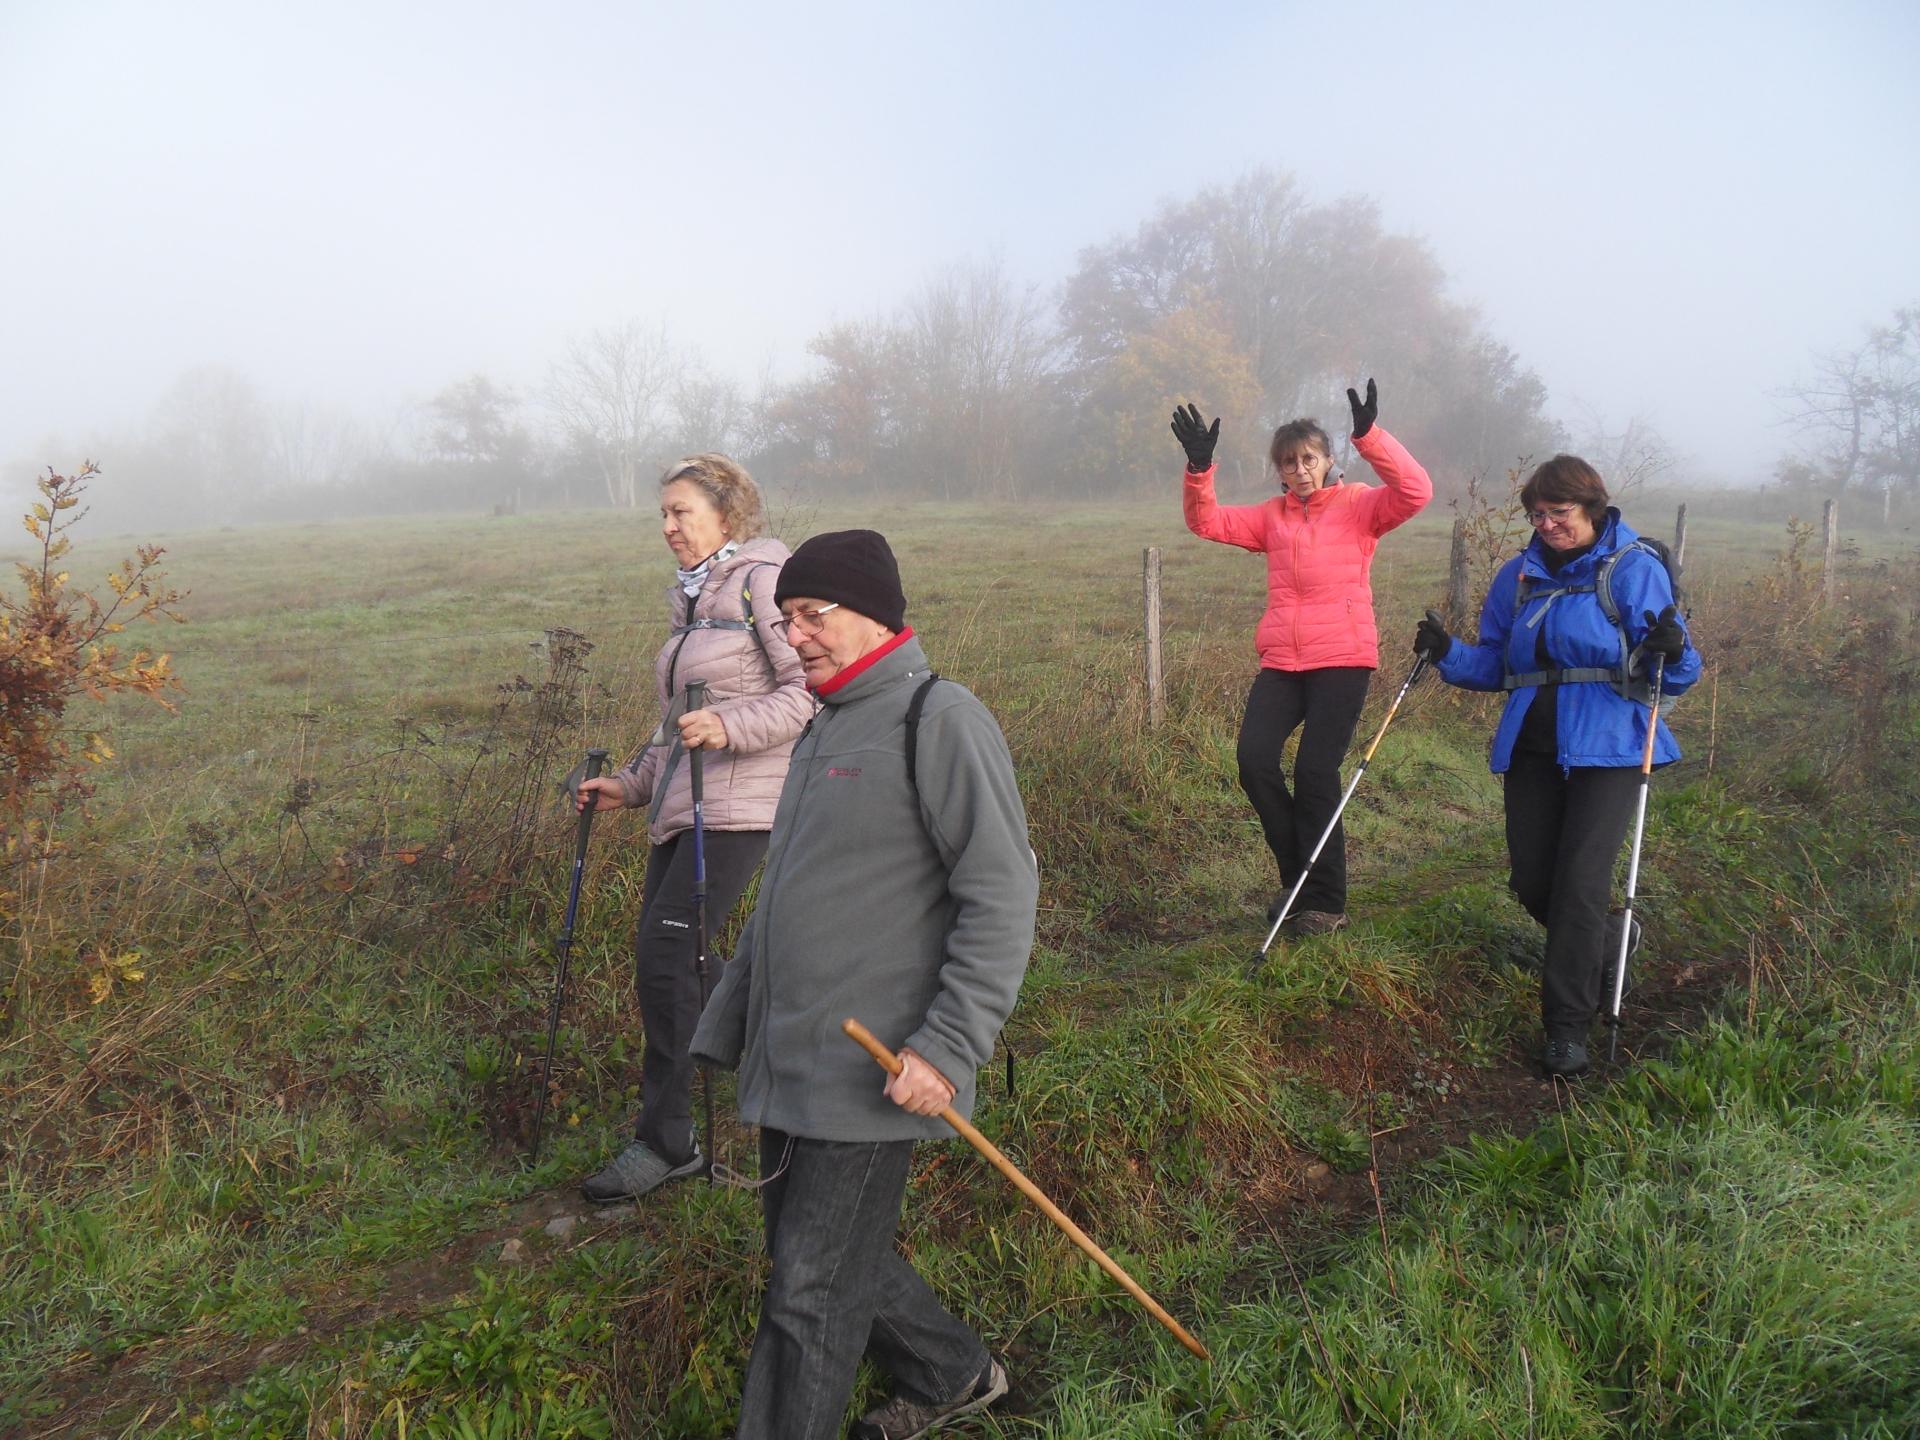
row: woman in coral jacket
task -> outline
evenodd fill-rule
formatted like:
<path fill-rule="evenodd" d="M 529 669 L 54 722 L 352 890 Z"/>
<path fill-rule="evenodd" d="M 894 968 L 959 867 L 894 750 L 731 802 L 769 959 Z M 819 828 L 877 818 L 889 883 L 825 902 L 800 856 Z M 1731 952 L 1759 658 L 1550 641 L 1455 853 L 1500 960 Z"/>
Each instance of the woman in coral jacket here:
<path fill-rule="evenodd" d="M 580 808 L 648 807 L 649 852 L 635 943 L 636 987 L 645 1041 L 640 1109 L 632 1141 L 581 1188 L 595 1204 L 635 1199 L 673 1180 L 701 1174 L 706 1163 L 697 1146 L 690 1112 L 695 1069 L 688 1048 L 704 1002 L 696 966 L 690 749 L 703 751 L 705 852 L 708 912 L 717 927 L 738 902 L 763 859 L 792 747 L 814 711 L 798 656 L 783 636 L 773 595 L 789 549 L 764 534 L 764 506 L 749 472 L 724 454 L 693 455 L 668 468 L 660 482 L 661 533 L 678 573 L 666 592 L 669 635 L 654 664 L 663 719 L 654 737 L 628 767 L 578 786 Z M 689 708 L 689 681 L 707 684 L 706 707 Z"/>
<path fill-rule="evenodd" d="M 1370 587 L 1370 564 L 1380 538 L 1418 513 L 1433 495 L 1429 475 L 1399 442 L 1377 424 L 1378 390 L 1369 378 L 1365 402 L 1350 388 L 1354 446 L 1385 483 L 1383 489 L 1339 482 L 1326 432 L 1314 419 L 1298 419 L 1276 429 L 1268 453 L 1283 483 L 1280 495 L 1256 505 L 1222 506 L 1215 500 L 1213 456 L 1221 421 L 1206 426 L 1192 404 L 1174 412 L 1173 430 L 1188 455 L 1182 500 L 1187 525 L 1196 535 L 1265 555 L 1269 603 L 1255 635 L 1260 665 L 1247 699 L 1237 751 L 1240 782 L 1257 812 L 1280 874 L 1281 894 L 1269 911 L 1271 921 L 1336 812 L 1341 790 L 1340 768 L 1378 663 L 1378 639 Z M 1346 923 L 1345 838 L 1337 825 L 1306 878 L 1285 929 L 1296 935 L 1328 933 Z M 1290 793 L 1282 767 L 1283 748 L 1295 729 L 1301 730 Z"/>

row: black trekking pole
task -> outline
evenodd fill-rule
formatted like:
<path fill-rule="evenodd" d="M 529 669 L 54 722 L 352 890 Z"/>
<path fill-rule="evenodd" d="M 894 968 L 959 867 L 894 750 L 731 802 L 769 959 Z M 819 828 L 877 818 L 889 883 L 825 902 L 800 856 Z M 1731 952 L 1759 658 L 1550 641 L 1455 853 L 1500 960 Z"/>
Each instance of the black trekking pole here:
<path fill-rule="evenodd" d="M 1303 887 L 1313 865 L 1319 857 L 1407 693 L 1423 672 L 1429 661 L 1423 654 L 1416 661 L 1392 702 L 1376 734 L 1364 754 L 1335 811 L 1296 880 L 1258 951 L 1248 966 L 1249 978 L 1257 976 L 1272 945 Z"/>
<path fill-rule="evenodd" d="M 703 771 L 704 746 L 688 748 L 692 811 L 693 857 L 694 861 L 693 892 L 696 916 L 696 968 L 703 1009 L 710 996 L 708 949 L 707 876 L 704 848 Z M 704 1174 L 711 1177 L 715 1154 L 714 1125 L 710 1077 L 705 1066 L 700 1066 L 700 1081 L 706 1145 Z M 687 712 L 706 708 L 706 682 L 695 680 L 687 685 Z"/>
<path fill-rule="evenodd" d="M 578 815 L 574 858 L 571 871 L 568 901 L 558 942 L 558 961 L 555 987 L 549 1011 L 545 1050 L 528 1166 L 537 1165 L 542 1137 L 542 1127 L 551 1089 L 551 1075 L 559 1020 L 564 1001 L 569 973 L 570 951 L 581 890 L 587 846 L 595 809 L 591 803 Z M 605 749 L 588 749 L 585 766 L 584 780 L 596 779 L 609 755 Z"/>
<path fill-rule="evenodd" d="M 1648 799 L 1666 656 L 1662 655 L 1655 658 L 1651 687 L 1647 734 L 1643 753 L 1632 848 L 1626 884 L 1621 929 L 1621 941 L 1616 960 L 1607 1024 L 1609 1031 L 1609 1064 L 1616 1059 L 1619 1022 L 1624 995 L 1626 971 L 1633 935 L 1634 920 L 1633 911 Z"/>

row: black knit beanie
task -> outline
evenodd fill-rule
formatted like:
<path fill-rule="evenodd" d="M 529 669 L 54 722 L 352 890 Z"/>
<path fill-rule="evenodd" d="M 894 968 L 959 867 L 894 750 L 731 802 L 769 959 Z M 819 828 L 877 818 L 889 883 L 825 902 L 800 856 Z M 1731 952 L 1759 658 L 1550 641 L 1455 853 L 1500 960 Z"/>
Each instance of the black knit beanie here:
<path fill-rule="evenodd" d="M 897 633 L 905 628 L 905 599 L 895 558 L 885 538 L 871 529 L 820 533 L 803 542 L 782 567 L 773 598 L 777 606 L 792 596 L 842 604 Z"/>

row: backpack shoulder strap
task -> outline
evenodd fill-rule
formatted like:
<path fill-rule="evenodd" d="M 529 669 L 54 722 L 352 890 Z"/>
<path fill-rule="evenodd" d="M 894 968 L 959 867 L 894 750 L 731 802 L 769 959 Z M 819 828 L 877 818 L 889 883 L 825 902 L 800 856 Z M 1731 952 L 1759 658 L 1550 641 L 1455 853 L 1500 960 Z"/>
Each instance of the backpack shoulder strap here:
<path fill-rule="evenodd" d="M 1641 549 L 1660 560 L 1658 552 L 1643 539 L 1636 538 L 1630 545 L 1619 548 L 1605 558 L 1598 568 L 1595 578 L 1595 594 L 1609 622 L 1617 629 L 1621 629 L 1621 619 L 1618 604 L 1613 593 L 1612 580 L 1614 572 L 1623 557 L 1632 550 Z"/>
<path fill-rule="evenodd" d="M 767 652 L 766 643 L 757 628 L 753 607 L 752 590 L 753 577 L 759 569 L 767 568 L 774 562 L 758 562 L 748 568 L 742 584 L 741 599 L 745 627 L 753 637 L 763 656 L 771 667 L 771 659 Z"/>
<path fill-rule="evenodd" d="M 930 672 L 926 680 L 918 686 L 910 700 L 905 717 L 906 737 L 906 766 L 909 785 L 918 799 L 917 767 L 917 742 L 919 722 L 929 691 L 941 678 L 937 672 Z"/>

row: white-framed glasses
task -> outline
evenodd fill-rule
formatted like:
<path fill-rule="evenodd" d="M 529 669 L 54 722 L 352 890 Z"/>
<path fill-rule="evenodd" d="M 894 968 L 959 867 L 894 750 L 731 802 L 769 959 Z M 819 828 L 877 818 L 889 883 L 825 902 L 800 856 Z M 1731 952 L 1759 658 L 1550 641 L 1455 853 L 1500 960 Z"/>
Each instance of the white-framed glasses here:
<path fill-rule="evenodd" d="M 1526 511 L 1526 517 L 1536 529 L 1551 521 L 1558 524 L 1565 524 L 1581 507 L 1575 504 L 1571 504 Z"/>
<path fill-rule="evenodd" d="M 817 634 L 823 627 L 824 616 L 830 612 L 841 608 L 840 602 L 834 602 L 817 608 L 801 609 L 772 622 L 771 628 L 784 640 L 789 639 L 793 628 L 797 627 L 807 634 Z"/>

